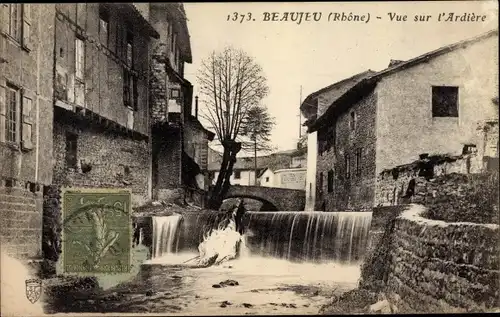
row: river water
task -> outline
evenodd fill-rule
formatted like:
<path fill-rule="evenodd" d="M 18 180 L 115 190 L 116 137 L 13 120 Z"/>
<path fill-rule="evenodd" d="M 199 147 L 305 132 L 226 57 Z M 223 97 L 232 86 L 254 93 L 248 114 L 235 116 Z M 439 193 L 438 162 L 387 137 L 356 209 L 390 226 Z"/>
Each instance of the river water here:
<path fill-rule="evenodd" d="M 184 264 L 198 255 L 197 248 L 200 242 L 209 235 L 210 230 L 216 230 L 219 219 L 219 214 L 198 214 L 152 218 L 153 230 L 151 259 L 143 262 L 137 275 L 131 280 L 95 293 L 72 296 L 71 300 L 59 301 L 57 305 L 48 306 L 50 312 L 104 312 L 157 313 L 181 315 L 300 314 L 316 314 L 322 305 L 327 304 L 333 295 L 355 288 L 360 274 L 360 265 L 368 237 L 368 233 L 372 213 L 249 212 L 245 220 L 247 229 L 242 237 L 242 245 L 239 258 L 206 268 L 196 268 Z M 237 281 L 237 285 L 216 286 L 227 280 Z"/>

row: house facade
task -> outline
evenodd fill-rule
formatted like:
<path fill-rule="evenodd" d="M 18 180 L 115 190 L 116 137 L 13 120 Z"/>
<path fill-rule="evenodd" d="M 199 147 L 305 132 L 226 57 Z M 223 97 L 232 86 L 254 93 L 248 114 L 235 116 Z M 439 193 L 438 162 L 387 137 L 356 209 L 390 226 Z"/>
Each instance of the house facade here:
<path fill-rule="evenodd" d="M 204 128 L 198 119 L 197 101 L 193 110 L 193 85 L 184 76 L 184 63 L 192 63 L 190 40 L 184 8 L 181 3 L 149 3 L 149 19 L 153 26 L 160 33 L 160 37 L 153 42 L 151 66 L 152 73 L 150 83 L 151 90 L 152 128 L 153 138 L 152 142 L 153 190 L 153 197 L 160 200 L 181 199 L 193 200 L 198 205 L 203 205 L 204 196 L 208 188 L 207 158 L 208 154 L 208 142 L 213 139 L 214 134 Z"/>
<path fill-rule="evenodd" d="M 56 4 L 54 60 L 54 95 L 53 160 L 54 172 L 53 183 L 65 186 L 86 187 L 114 187 L 131 189 L 134 206 L 140 205 L 151 198 L 151 135 L 149 125 L 149 49 L 151 38 L 160 36 L 133 4 L 113 4 L 83 3 L 81 4 Z"/>
<path fill-rule="evenodd" d="M 441 48 L 410 60 L 393 63 L 386 69 L 357 81 L 331 102 L 326 112 L 317 107 L 318 113 L 314 119 L 314 107 L 309 108 L 309 131 L 318 133 L 317 183 L 315 208 L 329 211 L 336 210 L 364 210 L 380 204 L 381 190 L 376 177 L 386 169 L 413 162 L 421 155 L 447 154 L 457 155 L 472 147 L 476 149 L 478 158 L 495 155 L 498 140 L 493 135 L 494 127 L 485 132 L 484 126 L 498 126 L 498 106 L 494 101 L 498 94 L 498 31 L 492 31 L 480 36 Z"/>
<path fill-rule="evenodd" d="M 53 99 L 52 75 L 54 64 L 52 51 L 54 46 L 54 28 L 55 6 L 14 3 L 2 3 L 0 7 L 0 208 L 1 219 L 0 238 L 2 250 L 16 257 L 37 257 L 41 255 L 42 220 L 43 187 L 52 183 L 52 143 Z"/>
<path fill-rule="evenodd" d="M 194 114 L 188 114 L 184 127 L 184 152 L 187 158 L 185 159 L 195 161 L 193 162 L 197 165 L 185 170 L 186 199 L 200 206 L 204 206 L 204 198 L 209 189 L 210 181 L 209 182 L 208 161 L 208 142 L 213 141 L 215 134 L 204 127 L 198 119 L 198 98 L 196 95 L 195 100 L 195 107 Z"/>
<path fill-rule="evenodd" d="M 307 148 L 300 148 L 289 150 L 276 152 L 269 155 L 257 157 L 257 168 L 256 170 L 254 157 L 238 157 L 233 167 L 233 172 L 230 178 L 230 183 L 233 185 L 250 186 L 261 186 L 262 174 L 263 173 L 269 170 L 268 174 L 278 170 L 294 168 L 300 169 L 307 164 Z M 221 156 L 222 154 L 210 148 L 209 153 L 209 160 L 208 169 L 210 177 L 210 184 L 215 185 L 219 173 L 220 165 L 222 160 Z M 269 180 L 268 184 L 272 184 Z"/>
<path fill-rule="evenodd" d="M 258 181 L 260 186 L 268 187 L 272 187 L 305 190 L 306 188 L 306 180 L 307 168 L 293 168 L 281 169 L 273 170 L 268 168 L 260 174 Z"/>
<path fill-rule="evenodd" d="M 310 128 L 308 132 L 307 146 L 308 150 L 306 184 L 306 205 L 305 210 L 310 211 L 323 209 L 322 203 L 325 199 L 324 188 L 325 180 L 332 179 L 332 173 L 325 175 L 324 170 L 328 170 L 333 163 L 332 158 L 324 153 L 330 151 L 333 145 L 333 139 L 334 130 L 332 126 L 328 127 L 324 126 L 322 131 L 314 131 Z M 330 105 L 356 84 L 366 78 L 376 73 L 371 70 L 366 71 L 335 83 L 311 94 L 303 101 L 300 108 L 302 113 L 306 118 L 305 125 L 311 125 L 318 117 L 322 117 L 325 113 Z M 321 204 L 315 204 L 318 200 Z"/>

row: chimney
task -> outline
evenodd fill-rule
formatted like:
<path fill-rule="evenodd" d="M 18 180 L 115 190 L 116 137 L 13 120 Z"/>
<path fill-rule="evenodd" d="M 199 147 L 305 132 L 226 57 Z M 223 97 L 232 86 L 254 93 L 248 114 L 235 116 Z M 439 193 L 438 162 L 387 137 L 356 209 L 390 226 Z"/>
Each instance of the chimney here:
<path fill-rule="evenodd" d="M 198 118 L 198 96 L 195 96 L 195 117 Z"/>
<path fill-rule="evenodd" d="M 392 67 L 402 63 L 405 61 L 399 60 L 395 60 L 391 59 L 388 67 Z"/>

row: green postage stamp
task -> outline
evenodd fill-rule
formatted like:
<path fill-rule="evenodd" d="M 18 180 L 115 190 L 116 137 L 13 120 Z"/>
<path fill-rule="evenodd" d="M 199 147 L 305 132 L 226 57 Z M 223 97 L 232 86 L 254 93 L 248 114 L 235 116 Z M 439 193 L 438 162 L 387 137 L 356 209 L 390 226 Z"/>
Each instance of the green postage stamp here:
<path fill-rule="evenodd" d="M 131 264 L 131 242 L 132 235 L 131 212 L 131 194 L 129 190 L 105 189 L 71 189 L 63 189 L 62 198 L 62 217 L 63 221 L 62 234 L 62 269 L 64 273 L 78 273 L 82 274 L 89 273 L 129 273 Z"/>

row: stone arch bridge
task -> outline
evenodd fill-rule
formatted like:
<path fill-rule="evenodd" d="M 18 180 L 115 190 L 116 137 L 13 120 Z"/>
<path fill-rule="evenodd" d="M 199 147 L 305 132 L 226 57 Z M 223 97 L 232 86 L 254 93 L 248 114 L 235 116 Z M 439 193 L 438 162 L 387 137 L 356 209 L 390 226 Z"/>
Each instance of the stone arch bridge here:
<path fill-rule="evenodd" d="M 304 211 L 305 205 L 305 190 L 289 189 L 283 188 L 256 186 L 249 186 L 231 185 L 228 192 L 224 198 L 249 198 L 264 202 L 261 210 L 268 211 Z"/>

